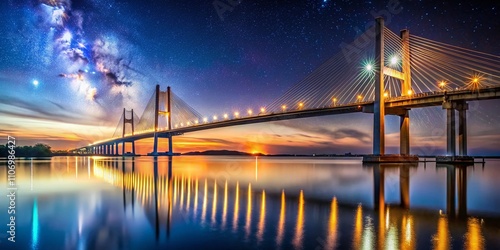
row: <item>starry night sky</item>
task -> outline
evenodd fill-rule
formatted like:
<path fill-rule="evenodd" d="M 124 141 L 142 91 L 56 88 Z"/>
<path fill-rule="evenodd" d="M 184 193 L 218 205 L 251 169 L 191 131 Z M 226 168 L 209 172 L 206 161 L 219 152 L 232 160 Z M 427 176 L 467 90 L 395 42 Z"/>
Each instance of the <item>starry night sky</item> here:
<path fill-rule="evenodd" d="M 340 43 L 353 41 L 389 4 L 397 4 L 401 11 L 386 18 L 386 26 L 395 32 L 408 27 L 413 34 L 453 45 L 499 55 L 500 43 L 499 3 L 492 1 L 488 4 L 477 1 L 320 1 L 242 1 L 234 6 L 227 5 L 229 1 L 185 1 L 65 0 L 19 1 L 9 0 L 0 2 L 0 34 L 3 39 L 0 45 L 0 133 L 19 136 L 21 143 L 45 142 L 58 149 L 80 146 L 112 135 L 124 107 L 142 112 L 156 85 L 172 86 L 174 92 L 202 114 L 212 115 L 232 110 L 263 106 L 281 96 L 286 90 L 340 50 Z M 176 147 L 178 151 L 230 148 L 245 151 L 253 150 L 271 153 L 342 153 L 346 152 L 367 153 L 371 151 L 371 133 L 372 115 L 356 114 L 347 116 L 315 118 L 214 130 L 179 137 Z M 470 151 L 474 154 L 500 154 L 499 114 L 492 112 L 500 103 L 496 100 L 479 103 L 484 111 L 469 115 Z M 444 149 L 443 123 L 435 124 L 416 123 L 412 128 L 412 145 L 426 153 L 442 153 Z M 388 117 L 388 152 L 397 148 L 397 119 Z M 443 112 L 439 107 L 431 111 L 442 120 Z M 230 8 L 218 13 L 213 4 Z M 484 138 L 498 138 L 485 144 Z M 352 124 L 361 124 L 354 129 Z"/>

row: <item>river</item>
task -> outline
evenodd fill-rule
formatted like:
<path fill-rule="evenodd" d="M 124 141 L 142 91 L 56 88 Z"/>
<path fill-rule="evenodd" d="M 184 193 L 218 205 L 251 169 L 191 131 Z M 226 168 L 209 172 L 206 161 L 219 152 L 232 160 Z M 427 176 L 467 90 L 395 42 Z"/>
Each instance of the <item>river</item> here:
<path fill-rule="evenodd" d="M 6 170 L 0 172 L 1 197 L 0 202 L 0 249 L 265 249 L 500 249 L 500 160 L 491 159 L 469 166 L 437 165 L 433 162 L 407 164 L 363 165 L 360 158 L 205 156 L 177 156 L 173 157 L 57 157 L 42 159 L 16 159 L 15 243 L 9 241 L 9 193 Z M 1 167 L 6 168 L 3 160 Z"/>

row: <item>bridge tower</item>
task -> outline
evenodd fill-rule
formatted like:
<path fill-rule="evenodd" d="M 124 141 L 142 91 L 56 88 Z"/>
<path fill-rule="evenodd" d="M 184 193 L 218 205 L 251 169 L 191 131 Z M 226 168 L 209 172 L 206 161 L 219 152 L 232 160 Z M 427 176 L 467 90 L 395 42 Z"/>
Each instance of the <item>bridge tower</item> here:
<path fill-rule="evenodd" d="M 125 136 L 125 132 L 126 126 L 127 123 L 131 124 L 132 135 L 134 135 L 134 112 L 132 108 L 131 111 L 131 117 L 129 118 L 126 117 L 126 110 L 124 107 L 123 112 L 123 123 L 122 138 L 126 137 Z M 135 141 L 133 140 L 129 141 L 123 140 L 122 145 L 122 155 L 125 155 L 125 148 L 126 142 L 130 142 L 132 145 L 132 154 L 135 155 Z M 116 143 L 114 153 L 117 154 L 118 154 L 118 143 Z"/>
<path fill-rule="evenodd" d="M 172 128 L 172 123 L 171 90 L 170 86 L 167 87 L 167 91 L 162 93 L 160 90 L 160 86 L 156 84 L 155 97 L 155 104 L 154 135 L 153 152 L 149 154 L 157 157 L 158 153 L 159 127 L 159 116 L 164 114 L 167 118 L 167 129 L 169 132 Z M 173 147 L 172 134 L 168 132 L 166 136 L 168 139 L 169 149 L 167 155 L 172 156 L 173 154 Z M 165 102 L 166 111 L 160 110 L 160 94 L 164 93 L 166 94 L 166 104 Z"/>
<path fill-rule="evenodd" d="M 399 160 L 408 161 L 407 157 L 410 153 L 410 141 L 409 128 L 410 122 L 409 113 L 409 109 L 385 109 L 385 87 L 384 76 L 387 75 L 395 78 L 401 80 L 401 96 L 412 95 L 411 80 L 410 52 L 409 39 L 409 31 L 406 29 L 401 31 L 400 35 L 402 44 L 402 72 L 396 70 L 385 66 L 384 49 L 384 20 L 381 16 L 375 19 L 375 95 L 374 108 L 373 106 L 374 118 L 373 147 L 373 153 L 376 157 L 368 157 L 363 160 L 369 162 L 373 161 L 378 162 L 387 161 L 382 159 L 385 154 L 385 115 L 398 115 L 400 118 L 400 155 Z M 396 158 L 389 161 L 398 161 Z"/>
<path fill-rule="evenodd" d="M 377 17 L 375 24 L 376 39 L 375 48 L 375 90 L 374 113 L 374 122 L 373 145 L 373 153 L 376 155 L 385 155 L 385 110 L 384 93 L 385 89 L 384 80 L 384 20 L 382 17 Z"/>

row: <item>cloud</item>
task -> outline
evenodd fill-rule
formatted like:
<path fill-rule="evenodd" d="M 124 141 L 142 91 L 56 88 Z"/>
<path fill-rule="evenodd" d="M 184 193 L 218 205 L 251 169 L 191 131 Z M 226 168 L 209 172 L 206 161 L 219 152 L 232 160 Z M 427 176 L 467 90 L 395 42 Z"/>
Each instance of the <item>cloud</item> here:
<path fill-rule="evenodd" d="M 95 40 L 94 44 L 92 48 L 93 59 L 97 66 L 97 70 L 105 75 L 105 78 L 108 84 L 113 85 L 123 85 L 128 86 L 132 85 L 133 81 L 127 77 L 130 69 L 131 59 L 125 59 L 130 57 L 122 48 L 126 46 L 119 41 L 119 40 L 113 37 L 104 37 L 104 36 Z"/>
<path fill-rule="evenodd" d="M 371 142 L 371 136 L 368 135 L 368 134 L 358 130 L 352 129 L 339 129 L 332 132 L 332 136 L 336 139 L 353 138 L 355 138 L 365 143 L 367 143 Z"/>
<path fill-rule="evenodd" d="M 21 118 L 25 118 L 37 120 L 56 121 L 74 124 L 93 124 L 101 119 L 98 117 L 87 116 L 87 119 L 81 119 L 82 115 L 63 107 L 63 106 L 52 101 L 48 102 L 52 104 L 57 108 L 52 107 L 48 107 L 40 103 L 44 102 L 32 102 L 26 101 L 16 97 L 6 96 L 0 96 L 0 106 L 0 113 L 6 116 L 9 116 Z M 19 110 L 10 108 L 6 108 L 2 109 L 2 105 L 7 105 L 23 109 L 24 110 Z"/>

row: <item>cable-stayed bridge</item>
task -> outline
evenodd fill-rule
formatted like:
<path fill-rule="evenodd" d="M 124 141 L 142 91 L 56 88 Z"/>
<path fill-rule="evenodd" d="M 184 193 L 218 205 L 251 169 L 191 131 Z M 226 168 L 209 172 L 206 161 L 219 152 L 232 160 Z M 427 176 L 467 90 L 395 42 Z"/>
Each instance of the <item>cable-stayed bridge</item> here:
<path fill-rule="evenodd" d="M 399 35 L 386 28 L 382 18 L 377 18 L 374 26 L 358 36 L 352 43 L 342 45 L 342 51 L 330 58 L 305 78 L 294 85 L 280 97 L 263 107 L 210 116 L 203 116 L 173 92 L 169 87 L 163 92 L 158 85 L 140 118 L 132 111 L 125 110 L 112 137 L 75 150 L 80 153 L 91 154 L 116 155 L 125 155 L 125 143 L 132 143 L 131 155 L 135 155 L 135 141 L 147 138 L 154 138 L 151 155 L 159 155 L 158 138 L 168 138 L 169 148 L 166 154 L 173 155 L 173 137 L 187 133 L 217 128 L 282 120 L 359 112 L 374 113 L 373 140 L 373 157 L 367 157 L 365 161 L 418 161 L 418 157 L 410 155 L 410 137 L 409 130 L 411 109 L 439 106 L 446 110 L 447 152 L 448 160 L 467 160 L 467 119 L 468 101 L 494 99 L 500 98 L 500 56 L 454 46 L 410 34 L 408 30 L 402 30 Z M 385 115 L 396 115 L 400 117 L 400 155 L 385 155 Z M 458 121 L 458 155 L 456 151 L 457 146 L 457 119 Z"/>

